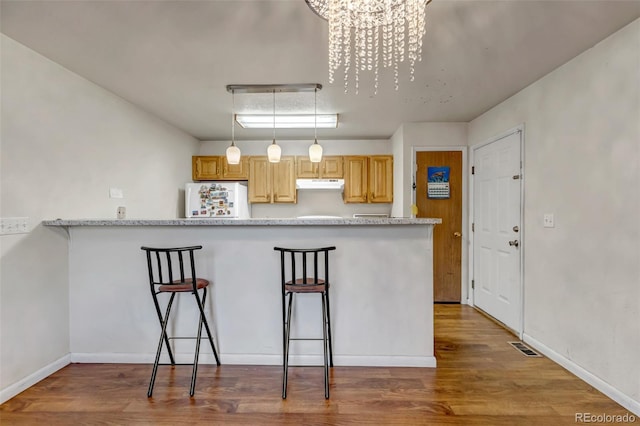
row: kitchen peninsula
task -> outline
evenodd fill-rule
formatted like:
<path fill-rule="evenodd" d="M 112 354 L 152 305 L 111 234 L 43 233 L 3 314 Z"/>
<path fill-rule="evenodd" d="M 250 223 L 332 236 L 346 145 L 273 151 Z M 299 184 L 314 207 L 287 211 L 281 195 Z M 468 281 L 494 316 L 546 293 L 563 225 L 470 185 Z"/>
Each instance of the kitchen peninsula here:
<path fill-rule="evenodd" d="M 223 364 L 281 364 L 282 337 L 279 258 L 273 247 L 304 247 L 337 246 L 331 258 L 331 305 L 334 357 L 336 366 L 410 366 L 435 367 L 433 343 L 433 271 L 432 230 L 441 219 L 367 218 L 336 219 L 181 219 L 159 220 L 52 220 L 42 222 L 54 232 L 67 232 L 69 241 L 70 348 L 72 362 L 95 362 L 152 363 L 159 327 L 149 290 L 145 256 L 139 247 L 203 245 L 196 260 L 199 275 L 210 280 L 212 285 L 206 308 L 212 322 Z M 321 335 L 320 303 L 314 295 L 299 295 L 292 332 L 298 335 Z M 300 341 L 291 347 L 291 364 L 321 364 L 322 348 L 318 342 Z M 169 326 L 178 332 L 191 333 L 198 314 L 191 299 L 178 301 L 178 318 Z M 178 362 L 192 362 L 192 343 L 177 341 Z M 201 363 L 213 362 L 212 354 L 201 352 Z"/>

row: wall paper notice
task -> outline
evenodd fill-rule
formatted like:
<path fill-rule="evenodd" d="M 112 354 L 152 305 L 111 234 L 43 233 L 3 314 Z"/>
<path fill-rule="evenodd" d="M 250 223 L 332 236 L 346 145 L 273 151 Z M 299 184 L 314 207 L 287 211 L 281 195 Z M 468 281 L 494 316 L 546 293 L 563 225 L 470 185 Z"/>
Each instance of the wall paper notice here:
<path fill-rule="evenodd" d="M 432 199 L 446 199 L 450 198 L 450 182 L 449 184 L 450 167 L 446 166 L 438 166 L 440 167 L 430 166 L 427 171 L 427 198 Z"/>

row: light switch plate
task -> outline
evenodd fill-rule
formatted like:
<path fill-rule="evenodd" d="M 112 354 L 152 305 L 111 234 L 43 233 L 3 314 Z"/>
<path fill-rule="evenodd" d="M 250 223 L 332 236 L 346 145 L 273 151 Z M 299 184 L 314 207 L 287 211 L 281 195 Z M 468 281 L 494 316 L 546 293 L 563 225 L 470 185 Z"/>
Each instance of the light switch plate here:
<path fill-rule="evenodd" d="M 546 213 L 548 214 L 544 214 L 543 219 L 543 226 L 546 228 L 552 228 L 555 226 L 554 219 L 554 214 L 550 213 Z"/>
<path fill-rule="evenodd" d="M 8 218 L 0 218 L 0 235 L 19 234 L 28 233 L 28 217 L 10 217 Z"/>
<path fill-rule="evenodd" d="M 109 192 L 110 196 L 110 198 L 118 199 L 122 199 L 123 197 L 123 190 L 119 188 L 110 188 Z"/>

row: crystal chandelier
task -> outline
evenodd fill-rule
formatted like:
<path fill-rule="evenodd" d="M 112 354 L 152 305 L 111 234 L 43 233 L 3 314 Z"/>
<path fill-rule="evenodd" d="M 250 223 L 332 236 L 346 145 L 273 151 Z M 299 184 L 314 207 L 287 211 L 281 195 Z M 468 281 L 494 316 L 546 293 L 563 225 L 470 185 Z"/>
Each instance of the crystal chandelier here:
<path fill-rule="evenodd" d="M 415 62 L 421 60 L 422 38 L 425 33 L 425 7 L 432 0 L 305 0 L 308 6 L 319 16 L 328 21 L 329 25 L 329 81 L 333 84 L 335 71 L 342 65 L 344 69 L 344 82 L 345 94 L 348 90 L 349 75 L 353 67 L 355 92 L 359 91 L 359 71 L 374 71 L 374 93 L 377 94 L 378 86 L 378 69 L 381 61 L 384 67 L 393 68 L 395 89 L 399 88 L 399 64 L 408 56 L 409 62 L 410 81 L 414 81 Z"/>

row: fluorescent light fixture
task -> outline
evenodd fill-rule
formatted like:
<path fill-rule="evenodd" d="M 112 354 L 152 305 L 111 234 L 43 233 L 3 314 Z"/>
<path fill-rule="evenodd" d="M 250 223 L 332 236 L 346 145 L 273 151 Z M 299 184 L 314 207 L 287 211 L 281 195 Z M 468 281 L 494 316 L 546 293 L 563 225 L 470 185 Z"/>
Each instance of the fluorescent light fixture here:
<path fill-rule="evenodd" d="M 315 123 L 313 114 L 296 114 L 286 115 L 280 114 L 275 116 L 275 128 L 314 128 Z M 236 120 L 241 127 L 246 128 L 274 128 L 274 117 L 270 114 L 236 114 Z M 337 128 L 337 122 L 338 118 L 337 114 L 319 114 L 317 117 L 317 128 Z"/>

